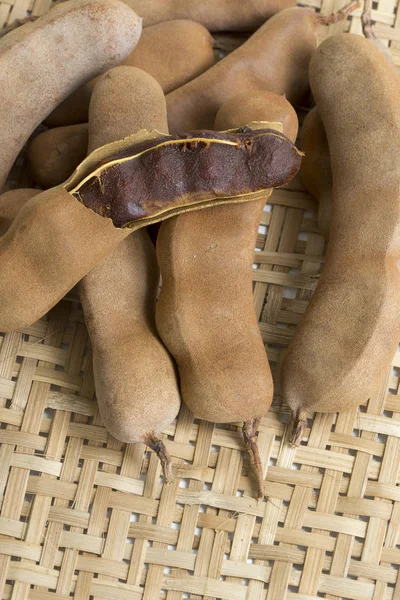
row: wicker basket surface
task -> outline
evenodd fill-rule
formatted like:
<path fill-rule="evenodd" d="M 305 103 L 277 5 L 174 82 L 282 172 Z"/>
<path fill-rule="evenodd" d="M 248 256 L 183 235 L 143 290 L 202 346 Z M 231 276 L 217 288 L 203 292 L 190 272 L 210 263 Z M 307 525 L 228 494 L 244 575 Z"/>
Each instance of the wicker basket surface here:
<path fill-rule="evenodd" d="M 318 230 L 315 203 L 297 179 L 286 188 L 274 192 L 263 215 L 255 253 L 254 298 L 261 329 L 277 384 L 276 400 L 261 425 L 259 443 L 269 497 L 262 501 L 253 500 L 254 488 L 238 427 L 199 422 L 183 407 L 177 421 L 165 433 L 165 441 L 174 460 L 175 483 L 162 487 L 158 459 L 141 445 L 125 446 L 109 436 L 101 423 L 95 402 L 90 347 L 78 298 L 72 293 L 42 320 L 23 331 L 0 336 L 0 598 L 4 600 L 113 600 L 200 599 L 249 600 L 315 600 L 319 597 L 358 600 L 400 600 L 400 473 L 400 351 L 368 404 L 345 414 L 311 415 L 303 446 L 295 450 L 288 445 L 286 430 L 279 417 L 280 404 L 278 378 L 281 357 L 311 297 L 323 261 L 324 241 Z M 394 0 L 381 0 L 372 6 L 377 35 L 389 44 L 395 63 L 400 65 L 400 22 Z M 50 8 L 51 0 L 0 1 L 0 28 L 29 12 L 38 16 Z M 321 30 L 321 37 L 345 30 L 361 33 L 360 9 L 345 22 Z M 311 0 L 308 4 L 328 15 L 345 2 Z M 14 170 L 11 186 L 30 184 L 21 161 Z"/>

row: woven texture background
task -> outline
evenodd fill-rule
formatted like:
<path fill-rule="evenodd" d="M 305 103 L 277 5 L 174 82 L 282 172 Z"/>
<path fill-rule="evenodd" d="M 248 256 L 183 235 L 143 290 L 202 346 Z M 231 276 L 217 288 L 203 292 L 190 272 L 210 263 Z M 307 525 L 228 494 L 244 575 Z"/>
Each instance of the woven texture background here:
<path fill-rule="evenodd" d="M 0 594 L 1 600 L 148 600 L 190 598 L 194 600 L 314 600 L 318 598 L 362 600 L 395 600 L 400 598 L 400 498 L 399 475 L 400 437 L 400 352 L 368 405 L 341 415 L 311 415 L 303 446 L 295 450 L 288 445 L 286 430 L 279 417 L 279 385 L 273 407 L 262 422 L 258 440 L 265 473 L 266 499 L 255 502 L 253 480 L 249 477 L 239 426 L 218 426 L 197 420 L 183 407 L 177 421 L 165 433 L 165 441 L 174 461 L 175 483 L 162 487 L 158 459 L 141 445 L 125 446 L 108 435 L 101 422 L 94 397 L 90 347 L 77 296 L 72 293 L 45 317 L 27 330 L 0 335 Z M 313 292 L 323 259 L 324 243 L 317 227 L 315 203 L 296 179 L 288 188 L 274 192 L 264 214 L 255 254 L 254 297 L 261 330 L 276 380 L 282 351 L 287 346 Z M 400 64 L 400 27 L 393 0 L 382 0 L 374 5 L 379 35 L 390 41 L 395 61 Z M 0 2 L 0 26 L 26 15 L 27 9 L 38 15 L 49 9 L 49 0 Z M 321 36 L 347 29 L 360 32 L 359 10 L 348 22 L 321 31 Z M 327 14 L 342 6 L 336 1 L 310 2 Z M 19 167 L 18 185 L 27 184 Z"/>

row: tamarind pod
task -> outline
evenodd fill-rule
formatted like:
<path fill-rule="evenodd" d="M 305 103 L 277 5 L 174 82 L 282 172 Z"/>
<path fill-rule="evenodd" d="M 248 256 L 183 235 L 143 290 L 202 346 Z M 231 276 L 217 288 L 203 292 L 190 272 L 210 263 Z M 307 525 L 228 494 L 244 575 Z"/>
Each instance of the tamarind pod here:
<path fill-rule="evenodd" d="M 109 144 L 91 153 L 62 187 L 84 205 L 102 216 L 111 218 L 116 227 L 128 227 L 134 229 L 168 218 L 176 214 L 226 202 L 249 201 L 265 190 L 285 184 L 296 174 L 300 166 L 301 154 L 284 134 L 269 129 L 253 131 L 250 126 L 231 132 L 197 131 L 171 136 L 157 132 L 136 134 L 113 144 Z"/>
<path fill-rule="evenodd" d="M 309 90 L 308 69 L 311 57 L 317 46 L 317 39 L 316 35 L 318 20 L 316 13 L 312 10 L 298 7 L 284 9 L 269 20 L 241 46 L 200 76 L 169 94 L 167 98 L 169 129 L 171 133 L 213 127 L 217 112 L 223 104 L 244 90 L 251 96 L 252 89 L 264 89 L 284 96 L 294 105 L 298 104 Z"/>
<path fill-rule="evenodd" d="M 171 479 L 171 465 L 167 450 L 157 435 L 174 420 L 180 408 L 180 399 L 174 363 L 155 331 L 155 306 L 159 283 L 159 271 L 154 247 L 144 227 L 128 237 L 105 259 L 83 278 L 79 285 L 80 297 L 92 345 L 95 388 L 101 417 L 107 429 L 119 440 L 130 443 L 143 442 L 156 451 L 161 461 L 166 479 Z M 91 99 L 89 121 L 89 151 L 144 127 L 153 127 L 167 132 L 167 117 L 163 91 L 157 82 L 145 72 L 131 67 L 116 67 L 99 79 Z"/>
<path fill-rule="evenodd" d="M 253 305 L 252 290 L 252 269 L 255 241 L 263 207 L 270 192 L 265 190 L 261 199 L 243 204 L 214 207 L 208 210 L 179 216 L 162 223 L 156 245 L 163 283 L 156 311 L 157 328 L 163 341 L 174 357 L 179 369 L 183 399 L 196 416 L 215 422 L 229 422 L 248 419 L 265 414 L 272 399 L 272 380 Z M 219 114 L 216 124 L 221 127 L 239 126 L 244 116 L 260 119 L 262 112 L 271 119 L 287 122 L 286 131 L 295 137 L 297 116 L 286 100 L 273 94 L 261 92 L 257 101 L 242 95 Z M 281 123 L 274 123 L 278 129 Z"/>
<path fill-rule="evenodd" d="M 198 23 L 184 19 L 164 22 L 145 28 L 136 47 L 121 64 L 141 68 L 157 80 L 166 94 L 183 85 L 215 64 L 213 46 L 214 40 L 206 29 Z M 54 109 L 52 113 L 45 119 L 45 124 L 52 127 L 82 123 L 88 121 L 88 115 L 90 99 L 98 78 L 94 78 L 78 89 Z"/>
<path fill-rule="evenodd" d="M 118 63 L 130 53 L 138 41 L 141 31 L 141 19 L 123 3 L 116 0 L 71 0 L 54 8 L 34 22 L 28 23 L 9 33 L 0 40 L 0 86 L 2 93 L 0 108 L 0 190 L 4 184 L 14 160 L 32 132 L 55 107 L 72 92 L 90 78 Z"/>
<path fill-rule="evenodd" d="M 396 264 L 400 253 L 400 156 L 397 150 L 400 144 L 400 83 L 397 73 L 375 46 L 361 36 L 346 34 L 332 37 L 323 42 L 313 57 L 310 68 L 311 87 L 327 134 L 333 178 L 333 211 L 327 257 L 316 291 L 289 347 L 282 369 L 282 400 L 292 408 L 294 419 L 293 442 L 299 443 L 304 430 L 308 411 L 333 412 L 349 409 L 367 401 L 389 368 L 400 338 L 400 275 Z"/>
<path fill-rule="evenodd" d="M 180 377 L 182 398 L 197 417 L 216 422 L 244 421 L 243 434 L 257 482 L 258 495 L 263 497 L 263 473 L 256 442 L 258 423 L 271 404 L 273 393 L 273 383 L 266 353 L 259 329 L 252 298 L 252 268 L 256 238 L 263 208 L 269 194 L 267 191 L 260 200 L 243 204 L 214 207 L 210 210 L 187 214 L 162 222 L 157 242 L 157 254 L 162 276 L 163 284 L 156 310 L 157 327 L 162 339 L 176 360 Z M 277 130 L 281 129 L 294 140 L 297 134 L 297 115 L 286 99 L 269 92 L 260 91 L 251 95 L 240 94 L 224 105 L 218 113 L 215 125 L 218 129 L 235 128 L 248 120 L 259 121 L 267 118 L 274 122 L 267 125 Z M 262 122 L 257 126 L 266 127 Z"/>

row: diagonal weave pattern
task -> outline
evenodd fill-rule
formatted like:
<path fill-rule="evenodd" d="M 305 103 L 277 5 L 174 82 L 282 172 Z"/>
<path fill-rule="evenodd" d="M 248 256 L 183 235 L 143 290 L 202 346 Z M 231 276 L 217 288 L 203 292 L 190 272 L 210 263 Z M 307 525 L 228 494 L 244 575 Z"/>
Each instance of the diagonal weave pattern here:
<path fill-rule="evenodd" d="M 0 600 L 147 600 L 190 598 L 194 600 L 315 600 L 319 597 L 358 600 L 396 600 L 400 598 L 400 482 L 398 457 L 400 449 L 400 352 L 368 405 L 342 415 L 311 415 L 303 446 L 295 450 L 288 445 L 286 430 L 280 419 L 279 386 L 273 408 L 263 420 L 258 440 L 266 479 L 267 499 L 256 502 L 239 426 L 218 426 L 197 420 L 183 407 L 177 421 L 165 433 L 165 441 L 174 461 L 175 483 L 162 487 L 158 459 L 141 445 L 127 446 L 110 437 L 102 426 L 95 403 L 90 347 L 78 300 L 73 292 L 45 318 L 24 331 L 0 335 Z M 323 259 L 324 243 L 317 228 L 315 203 L 296 179 L 288 188 L 274 191 L 266 208 L 257 242 L 254 276 L 254 301 L 276 382 L 282 354 L 311 297 Z M 44 13 L 50 3 L 42 0 L 17 2 L 0 4 L 0 24 L 25 16 L 26 9 Z M 380 0 L 374 16 L 395 40 L 397 28 L 393 2 Z M 329 14 L 340 5 L 323 0 L 322 11 Z M 360 30 L 358 13 L 350 21 L 351 30 Z M 24 174 L 18 176 L 18 185 L 27 184 Z M 334 25 L 329 32 L 339 32 L 344 25 Z"/>

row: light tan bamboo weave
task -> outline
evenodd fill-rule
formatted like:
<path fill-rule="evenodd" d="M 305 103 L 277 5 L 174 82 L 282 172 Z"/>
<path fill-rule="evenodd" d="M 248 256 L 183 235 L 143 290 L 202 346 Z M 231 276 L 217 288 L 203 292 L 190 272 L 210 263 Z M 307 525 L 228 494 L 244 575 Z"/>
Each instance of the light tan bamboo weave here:
<path fill-rule="evenodd" d="M 24 331 L 0 335 L 0 575 L 1 600 L 144 600 L 212 599 L 235 600 L 314 600 L 318 598 L 362 600 L 400 600 L 400 475 L 400 353 L 367 406 L 339 415 L 318 415 L 310 419 L 305 443 L 297 451 L 288 446 L 285 427 L 279 420 L 279 386 L 273 408 L 263 420 L 258 439 L 266 477 L 266 501 L 253 500 L 254 489 L 238 428 L 195 421 L 184 407 L 177 421 L 165 433 L 166 443 L 174 459 L 175 483 L 162 489 L 158 459 L 141 445 L 125 446 L 109 436 L 100 421 L 95 401 L 89 342 L 76 296 L 72 293 L 44 319 Z M 315 203 L 297 180 L 287 189 L 273 192 L 257 241 L 254 297 L 261 330 L 275 376 L 279 370 L 281 351 L 286 347 L 314 289 L 323 258 L 324 242 L 317 229 Z M 379 0 L 373 12 L 380 37 L 390 41 L 395 62 L 400 63 L 400 27 L 393 0 Z M 50 0 L 0 2 L 0 26 L 26 16 L 27 9 L 39 15 L 49 8 Z M 344 28 L 360 33 L 360 10 L 346 23 L 330 27 L 328 33 L 336 33 Z M 341 2 L 309 2 L 327 14 L 341 7 Z M 19 166 L 13 185 L 27 183 L 24 171 Z"/>

